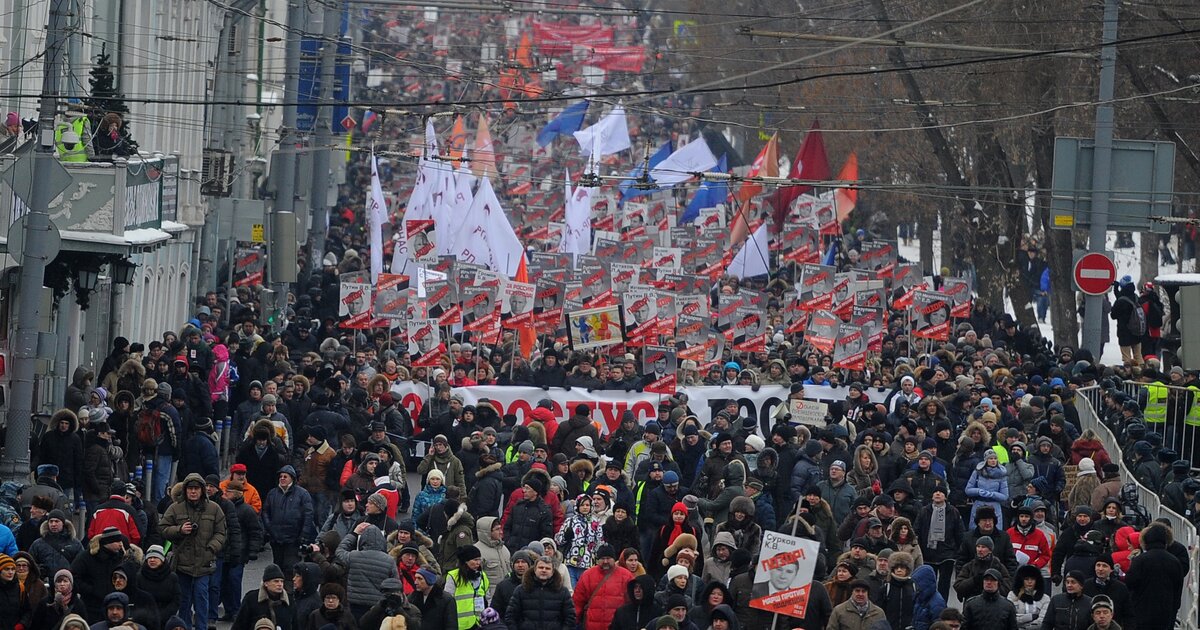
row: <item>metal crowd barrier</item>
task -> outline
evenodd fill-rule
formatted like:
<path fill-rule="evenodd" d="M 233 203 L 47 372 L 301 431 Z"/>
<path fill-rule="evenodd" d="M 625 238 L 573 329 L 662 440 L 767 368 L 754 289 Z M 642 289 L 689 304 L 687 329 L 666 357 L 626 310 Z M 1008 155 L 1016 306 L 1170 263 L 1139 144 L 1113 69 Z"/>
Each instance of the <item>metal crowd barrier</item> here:
<path fill-rule="evenodd" d="M 1139 490 L 1139 500 L 1152 519 L 1165 518 L 1171 523 L 1174 539 L 1187 547 L 1190 568 L 1185 579 L 1179 619 L 1177 627 L 1187 630 L 1197 630 L 1200 610 L 1200 544 L 1196 527 L 1182 516 L 1163 506 L 1158 495 L 1138 482 L 1126 467 L 1121 466 L 1122 483 L 1135 483 Z M 1102 404 L 1101 397 L 1102 392 L 1097 385 L 1080 389 L 1077 393 L 1076 404 L 1082 429 L 1094 429 L 1113 462 L 1123 460 L 1119 441 L 1100 419 L 1095 410 Z M 1124 383 L 1125 391 L 1136 398 L 1141 388 L 1135 383 Z M 1183 416 L 1179 416 L 1178 425 L 1183 426 Z"/>
<path fill-rule="evenodd" d="M 1194 472 L 1200 470 L 1200 424 L 1189 425 L 1187 421 L 1194 405 L 1200 405 L 1200 394 L 1185 387 L 1162 385 L 1167 393 L 1165 405 L 1165 419 L 1160 422 L 1146 422 L 1147 429 L 1163 435 L 1163 447 L 1172 449 L 1178 453 L 1181 459 L 1190 461 Z M 1146 408 L 1149 393 L 1142 383 L 1126 381 L 1120 384 L 1119 390 L 1138 402 L 1140 408 Z M 1103 403 L 1098 390 L 1090 396 L 1090 401 L 1100 410 Z M 1200 418 L 1200 408 L 1198 408 L 1195 417 Z"/>

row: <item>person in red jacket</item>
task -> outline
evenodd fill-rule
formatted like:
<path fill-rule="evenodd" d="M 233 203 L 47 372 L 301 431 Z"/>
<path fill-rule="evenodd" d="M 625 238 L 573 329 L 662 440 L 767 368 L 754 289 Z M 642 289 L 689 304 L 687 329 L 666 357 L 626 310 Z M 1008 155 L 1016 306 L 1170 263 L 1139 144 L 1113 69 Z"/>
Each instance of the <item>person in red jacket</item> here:
<path fill-rule="evenodd" d="M 1114 537 L 1116 550 L 1112 555 L 1114 563 L 1121 571 L 1123 575 L 1129 571 L 1131 564 L 1131 556 L 1135 550 L 1140 550 L 1140 533 L 1133 526 L 1125 526 L 1118 529 Z"/>
<path fill-rule="evenodd" d="M 86 533 L 89 539 L 98 535 L 108 527 L 115 527 L 132 545 L 139 545 L 142 535 L 135 521 L 134 512 L 127 499 L 125 483 L 119 480 L 112 482 L 109 499 L 98 505 L 91 517 L 91 522 Z"/>
<path fill-rule="evenodd" d="M 1032 509 L 1026 506 L 1017 507 L 1017 516 L 1013 526 L 1008 529 L 1007 533 L 1012 542 L 1013 553 L 1023 553 L 1029 558 L 1027 563 L 1043 571 L 1049 564 L 1052 556 L 1052 550 L 1044 533 L 1034 524 Z"/>
<path fill-rule="evenodd" d="M 625 568 L 616 564 L 616 553 L 611 545 L 605 544 L 598 547 L 596 553 L 596 565 L 586 570 L 580 577 L 575 587 L 573 597 L 577 618 L 583 621 L 582 625 L 584 630 L 608 630 L 616 612 L 625 602 L 628 583 L 633 579 L 633 575 Z"/>

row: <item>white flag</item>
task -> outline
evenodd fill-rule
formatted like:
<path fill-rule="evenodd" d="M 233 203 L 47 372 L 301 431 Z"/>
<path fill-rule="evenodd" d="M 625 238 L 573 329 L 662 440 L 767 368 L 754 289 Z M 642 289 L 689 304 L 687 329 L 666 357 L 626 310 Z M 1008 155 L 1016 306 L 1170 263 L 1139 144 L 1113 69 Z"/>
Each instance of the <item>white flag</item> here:
<path fill-rule="evenodd" d="M 372 151 L 371 160 L 371 194 L 368 200 L 366 212 L 369 230 L 370 262 L 370 269 L 372 282 L 377 281 L 378 277 L 383 271 L 383 255 L 382 226 L 388 219 L 386 204 L 379 177 L 377 160 Z"/>
<path fill-rule="evenodd" d="M 750 237 L 746 239 L 741 249 L 735 256 L 726 271 L 727 274 L 743 279 L 769 274 L 768 250 L 769 244 L 769 236 L 767 224 L 764 222 Z"/>
<path fill-rule="evenodd" d="M 455 239 L 454 253 L 459 261 L 485 265 L 490 269 L 511 277 L 515 274 L 523 255 L 523 249 L 506 216 L 488 178 L 483 178 L 469 210 L 461 220 Z"/>
<path fill-rule="evenodd" d="M 468 214 L 474 198 L 472 188 L 476 180 L 469 167 L 464 164 L 457 171 L 454 178 L 454 188 L 447 204 L 443 206 L 445 211 L 437 218 L 437 249 L 439 255 L 452 255 L 456 253 L 454 249 L 460 221 Z"/>
<path fill-rule="evenodd" d="M 590 251 L 591 233 L 590 218 L 594 188 L 579 187 L 573 189 L 570 183 L 569 170 L 566 174 L 565 214 L 564 225 L 558 249 L 558 253 L 585 254 Z"/>
<path fill-rule="evenodd" d="M 434 217 L 432 192 L 436 188 L 441 164 L 435 157 L 438 153 L 438 143 L 432 119 L 427 119 L 424 144 L 421 158 L 419 160 L 415 184 L 405 209 L 404 220 L 429 219 Z M 396 231 L 394 252 L 390 268 L 392 273 L 410 276 L 414 275 L 418 266 L 409 259 L 407 241 L 405 230 L 402 228 Z"/>
<path fill-rule="evenodd" d="M 700 137 L 675 151 L 666 158 L 650 171 L 650 176 L 660 188 L 666 188 L 691 179 L 694 173 L 701 173 L 709 171 L 718 164 L 718 158 L 713 155 L 704 138 Z"/>
<path fill-rule="evenodd" d="M 623 105 L 617 104 L 600 121 L 589 127 L 575 132 L 574 136 L 580 145 L 582 154 L 587 155 L 594 153 L 593 159 L 625 150 L 631 148 L 631 143 L 628 132 L 627 122 Z M 593 137 L 596 141 L 597 149 L 593 150 Z"/>

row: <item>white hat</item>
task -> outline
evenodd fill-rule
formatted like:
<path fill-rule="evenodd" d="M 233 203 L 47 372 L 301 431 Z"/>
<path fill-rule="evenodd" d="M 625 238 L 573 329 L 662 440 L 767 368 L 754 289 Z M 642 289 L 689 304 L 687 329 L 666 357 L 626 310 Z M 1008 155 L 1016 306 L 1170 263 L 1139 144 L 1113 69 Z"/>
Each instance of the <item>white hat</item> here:
<path fill-rule="evenodd" d="M 337 266 L 337 257 L 331 251 L 325 254 L 323 261 L 323 266 L 327 266 L 332 267 Z"/>
<path fill-rule="evenodd" d="M 689 571 L 688 569 L 677 564 L 670 566 L 667 572 L 668 581 L 672 581 L 679 576 L 689 576 Z"/>
<path fill-rule="evenodd" d="M 1087 474 L 1096 475 L 1096 467 L 1093 459 L 1086 457 L 1081 459 L 1078 465 L 1078 475 L 1089 475 Z"/>
<path fill-rule="evenodd" d="M 765 446 L 765 441 L 761 436 L 755 435 L 748 435 L 745 440 L 745 445 L 753 448 L 755 452 L 761 452 Z"/>

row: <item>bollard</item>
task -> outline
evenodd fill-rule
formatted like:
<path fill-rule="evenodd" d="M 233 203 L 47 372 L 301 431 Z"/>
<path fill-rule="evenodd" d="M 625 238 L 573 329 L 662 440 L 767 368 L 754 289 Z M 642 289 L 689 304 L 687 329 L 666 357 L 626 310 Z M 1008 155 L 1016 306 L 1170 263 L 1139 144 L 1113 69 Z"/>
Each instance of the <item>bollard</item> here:
<path fill-rule="evenodd" d="M 153 479 L 154 477 L 154 462 L 152 458 L 148 458 L 145 463 L 145 479 L 144 488 L 145 496 L 149 497 L 152 504 L 156 503 L 157 499 L 154 495 Z"/>

